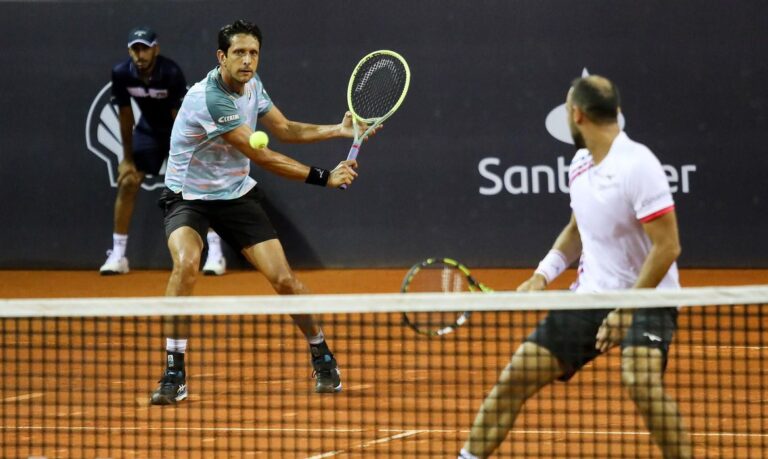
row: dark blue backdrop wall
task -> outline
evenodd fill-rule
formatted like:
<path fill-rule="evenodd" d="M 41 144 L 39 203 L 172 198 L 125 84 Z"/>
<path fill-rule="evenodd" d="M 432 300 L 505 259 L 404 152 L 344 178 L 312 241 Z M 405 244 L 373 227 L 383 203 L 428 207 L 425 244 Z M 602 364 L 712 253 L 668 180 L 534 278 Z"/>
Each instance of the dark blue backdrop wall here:
<path fill-rule="evenodd" d="M 766 157 L 768 114 L 767 3 L 762 1 L 573 1 L 568 0 L 440 1 L 389 0 L 381 2 L 331 1 L 122 1 L 0 2 L 2 70 L 0 74 L 0 268 L 98 268 L 110 243 L 117 145 L 102 130 L 114 121 L 104 107 L 111 65 L 127 57 L 125 40 L 128 29 L 146 23 L 159 31 L 162 53 L 179 62 L 190 82 L 199 81 L 215 64 L 215 36 L 221 26 L 239 17 L 259 23 L 265 35 L 259 73 L 276 104 L 292 119 L 322 123 L 337 123 L 345 110 L 347 76 L 358 59 L 368 51 L 385 47 L 403 53 L 413 69 L 411 90 L 402 109 L 361 152 L 360 178 L 347 193 L 280 180 L 257 169 L 252 172 L 268 192 L 272 216 L 296 267 L 404 267 L 428 255 L 451 255 L 477 267 L 520 267 L 536 265 L 569 217 L 566 169 L 574 150 L 566 139 L 563 103 L 570 80 L 585 73 L 601 73 L 614 79 L 622 90 L 625 130 L 635 139 L 647 144 L 661 159 L 675 193 L 684 250 L 680 265 L 691 267 L 768 267 Z M 158 188 L 140 192 L 128 252 L 134 268 L 161 268 L 170 266 L 157 206 Z M 281 145 L 274 140 L 271 146 L 304 162 L 331 167 L 345 157 L 350 142 L 339 140 L 313 145 Z"/>

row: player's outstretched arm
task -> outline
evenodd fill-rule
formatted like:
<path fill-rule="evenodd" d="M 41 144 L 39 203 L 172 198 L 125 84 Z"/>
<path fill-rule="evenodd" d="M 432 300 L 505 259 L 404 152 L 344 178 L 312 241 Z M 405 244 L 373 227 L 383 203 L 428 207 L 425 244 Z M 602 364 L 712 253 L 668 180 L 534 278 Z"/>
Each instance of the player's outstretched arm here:
<path fill-rule="evenodd" d="M 131 105 L 119 107 L 120 132 L 123 150 L 123 158 L 118 167 L 118 175 L 117 182 L 118 186 L 129 177 L 137 177 L 137 171 L 133 157 L 133 148 L 132 144 L 133 140 L 134 114 Z"/>
<path fill-rule="evenodd" d="M 260 167 L 283 178 L 305 181 L 309 183 L 333 187 L 337 187 L 343 184 L 349 184 L 358 176 L 354 170 L 357 166 L 357 162 L 353 160 L 349 161 L 343 161 L 334 169 L 330 171 L 315 167 L 308 166 L 285 155 L 268 148 L 253 148 L 248 140 L 253 132 L 247 125 L 241 125 L 226 133 L 222 134 L 222 138 L 240 151 Z"/>
<path fill-rule="evenodd" d="M 319 125 L 294 121 L 287 119 L 277 107 L 273 106 L 259 121 L 273 136 L 282 142 L 287 143 L 307 143 L 337 138 L 350 138 L 354 137 L 353 120 L 351 113 L 347 112 L 343 118 L 341 123 L 332 125 Z M 358 122 L 358 126 L 359 132 L 363 132 L 367 127 L 366 123 Z"/>
<path fill-rule="evenodd" d="M 531 291 L 542 290 L 569 266 L 580 256 L 582 249 L 581 239 L 576 220 L 573 213 L 568 223 L 558 236 L 551 250 L 542 261 L 532 276 L 521 284 L 517 289 L 519 291 Z"/>
<path fill-rule="evenodd" d="M 643 223 L 643 229 L 651 241 L 651 249 L 642 266 L 635 284 L 634 288 L 656 288 L 681 253 L 678 229 L 675 210 L 673 210 L 651 221 Z"/>

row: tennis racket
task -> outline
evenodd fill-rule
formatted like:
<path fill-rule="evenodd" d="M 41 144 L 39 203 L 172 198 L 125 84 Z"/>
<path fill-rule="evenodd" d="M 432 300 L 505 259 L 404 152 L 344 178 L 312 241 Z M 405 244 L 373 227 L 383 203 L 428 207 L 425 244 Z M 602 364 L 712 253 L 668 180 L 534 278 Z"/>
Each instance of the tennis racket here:
<path fill-rule="evenodd" d="M 460 292 L 492 292 L 490 288 L 475 280 L 466 266 L 455 260 L 448 258 L 429 258 L 412 266 L 404 278 L 401 288 L 401 293 L 428 292 L 443 292 L 447 293 Z M 430 336 L 440 336 L 450 333 L 467 322 L 472 312 L 438 311 L 429 312 L 405 312 L 402 316 L 403 323 L 418 333 Z"/>
<path fill-rule="evenodd" d="M 410 69 L 403 57 L 394 51 L 380 50 L 371 53 L 362 58 L 353 71 L 348 84 L 347 97 L 348 106 L 353 118 L 354 140 L 346 159 L 356 159 L 362 143 L 370 133 L 395 113 L 402 103 L 408 90 L 410 82 Z M 360 135 L 359 121 L 367 124 L 368 128 Z M 346 185 L 342 185 L 340 189 L 347 189 Z"/>

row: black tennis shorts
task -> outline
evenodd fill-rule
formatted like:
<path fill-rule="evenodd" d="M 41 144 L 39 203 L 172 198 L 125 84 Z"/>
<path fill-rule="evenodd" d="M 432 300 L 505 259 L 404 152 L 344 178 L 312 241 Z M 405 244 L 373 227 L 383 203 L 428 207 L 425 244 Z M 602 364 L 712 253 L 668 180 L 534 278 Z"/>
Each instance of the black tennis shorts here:
<path fill-rule="evenodd" d="M 563 365 L 565 372 L 559 379 L 566 382 L 581 368 L 600 354 L 595 348 L 597 333 L 604 319 L 613 309 L 597 309 L 595 310 L 560 310 L 550 311 L 546 317 L 540 321 L 536 328 L 525 340 L 548 349 Z M 634 315 L 633 321 L 621 344 L 621 348 L 632 347 L 647 347 L 662 350 L 665 367 L 670 344 L 677 325 L 677 308 L 665 308 L 637 309 Z"/>
<path fill-rule="evenodd" d="M 137 170 L 152 175 L 159 175 L 163 164 L 169 154 L 170 144 L 170 132 L 151 132 L 138 127 L 134 129 L 132 140 L 133 158 Z"/>
<path fill-rule="evenodd" d="M 174 193 L 168 188 L 164 189 L 158 202 L 159 206 L 164 210 L 164 223 L 166 238 L 170 237 L 171 233 L 180 227 L 187 226 L 197 231 L 205 242 L 209 227 L 214 229 L 230 246 L 238 251 L 267 240 L 276 239 L 277 234 L 261 204 L 264 198 L 263 193 L 257 186 L 238 199 L 209 201 L 199 200 L 184 200 L 180 193 Z"/>

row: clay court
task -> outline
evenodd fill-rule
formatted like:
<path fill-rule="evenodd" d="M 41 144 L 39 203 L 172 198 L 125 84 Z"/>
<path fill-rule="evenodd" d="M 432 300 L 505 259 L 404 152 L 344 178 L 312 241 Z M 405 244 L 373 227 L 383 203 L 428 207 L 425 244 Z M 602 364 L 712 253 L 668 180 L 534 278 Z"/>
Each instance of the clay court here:
<path fill-rule="evenodd" d="M 188 365 L 190 398 L 174 407 L 151 407 L 147 401 L 161 370 L 163 338 L 158 318 L 49 320 L 2 320 L 2 457 L 93 458 L 202 457 L 454 457 L 464 440 L 478 406 L 516 346 L 540 315 L 532 313 L 479 313 L 457 333 L 441 338 L 424 338 L 399 325 L 399 314 L 324 315 L 323 320 L 343 370 L 344 392 L 332 395 L 312 393 L 311 371 L 304 344 L 287 316 L 211 317 L 193 324 Z M 694 317 L 681 316 L 679 346 L 673 346 L 667 379 L 693 433 L 696 457 L 763 457 L 768 451 L 766 433 L 768 376 L 764 368 L 746 368 L 747 361 L 766 362 L 768 350 L 753 343 L 765 337 L 718 331 L 729 345 L 717 350 L 706 347 L 702 330 L 684 331 L 696 319 L 696 328 L 717 329 L 716 317 Z M 615 351 L 581 372 L 569 385 L 555 384 L 531 401 L 497 457 L 609 457 L 650 457 L 661 457 L 618 383 L 618 355 Z M 101 277 L 91 271 L 4 271 L 0 273 L 0 294 L 4 298 L 114 297 L 161 296 L 169 272 L 140 271 L 117 277 Z M 299 275 L 315 293 L 397 293 L 405 269 L 300 271 Z M 237 271 L 218 278 L 202 277 L 195 292 L 199 295 L 259 295 L 272 293 L 259 274 Z M 768 270 L 687 270 L 682 273 L 683 286 L 768 284 Z M 530 272 L 526 270 L 476 269 L 475 277 L 497 290 L 513 289 Z M 729 324 L 741 329 L 740 317 L 757 317 L 757 306 L 736 307 Z M 554 286 L 563 289 L 574 276 L 571 271 Z M 713 352 L 725 360 L 710 366 Z"/>

